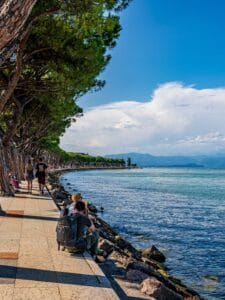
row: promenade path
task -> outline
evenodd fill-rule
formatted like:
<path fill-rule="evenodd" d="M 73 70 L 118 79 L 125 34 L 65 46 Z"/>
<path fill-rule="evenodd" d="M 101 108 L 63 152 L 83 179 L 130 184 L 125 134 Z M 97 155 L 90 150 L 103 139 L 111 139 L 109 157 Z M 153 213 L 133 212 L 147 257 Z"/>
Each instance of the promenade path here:
<path fill-rule="evenodd" d="M 38 196 L 38 190 L 34 191 L 32 195 L 26 194 L 26 190 L 22 189 L 20 193 L 13 197 L 5 198 L 0 196 L 0 203 L 3 210 L 7 212 L 7 216 L 0 216 L 0 299 L 9 300 L 34 300 L 38 299 L 59 300 L 80 299 L 113 300 L 118 299 L 108 280 L 98 266 L 88 254 L 71 256 L 68 252 L 58 251 L 57 247 L 55 230 L 58 215 L 58 211 L 53 201 L 47 194 L 44 196 Z"/>

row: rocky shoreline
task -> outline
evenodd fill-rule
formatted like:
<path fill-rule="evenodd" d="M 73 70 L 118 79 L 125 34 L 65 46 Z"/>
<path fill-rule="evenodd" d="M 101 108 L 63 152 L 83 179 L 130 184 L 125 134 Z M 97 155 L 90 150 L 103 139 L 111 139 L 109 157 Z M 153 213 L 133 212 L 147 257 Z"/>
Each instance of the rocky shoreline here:
<path fill-rule="evenodd" d="M 97 210 L 93 204 L 89 208 L 90 212 L 96 216 L 96 226 L 99 230 L 100 234 L 100 248 L 108 253 L 108 258 L 98 257 L 98 261 L 100 266 L 108 278 L 121 299 L 141 299 L 174 300 L 179 300 L 183 299 L 188 300 L 198 300 L 203 299 L 197 292 L 183 284 L 179 279 L 170 275 L 163 263 L 165 262 L 166 258 L 155 246 L 142 250 L 138 250 L 127 241 L 105 221 L 98 217 Z M 49 181 L 52 187 L 52 195 L 57 206 L 60 210 L 60 201 L 67 199 L 69 199 L 69 195 L 59 183 L 59 177 L 65 170 L 58 170 L 49 174 Z"/>

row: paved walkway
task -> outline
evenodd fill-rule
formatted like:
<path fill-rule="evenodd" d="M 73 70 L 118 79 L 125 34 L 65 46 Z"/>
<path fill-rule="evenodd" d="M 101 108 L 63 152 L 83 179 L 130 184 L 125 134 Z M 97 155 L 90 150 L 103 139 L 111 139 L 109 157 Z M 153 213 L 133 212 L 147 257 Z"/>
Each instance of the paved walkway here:
<path fill-rule="evenodd" d="M 29 195 L 25 193 L 20 193 L 15 197 L 8 198 L 0 197 L 0 203 L 3 209 L 8 212 L 6 216 L 0 216 L 0 299 L 9 300 L 29 300 L 42 299 L 66 300 L 73 299 L 110 300 L 118 299 L 108 280 L 98 266 L 88 254 L 72 256 L 69 253 L 57 250 L 56 236 L 55 231 L 58 212 L 53 202 L 47 195 L 42 197 L 35 190 L 33 195 Z"/>

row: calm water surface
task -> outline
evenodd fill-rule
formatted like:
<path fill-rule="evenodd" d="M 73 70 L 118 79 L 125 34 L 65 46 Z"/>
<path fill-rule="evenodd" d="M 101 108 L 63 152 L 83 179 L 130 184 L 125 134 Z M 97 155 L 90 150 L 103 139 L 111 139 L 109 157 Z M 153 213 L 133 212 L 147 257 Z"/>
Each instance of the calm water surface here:
<path fill-rule="evenodd" d="M 83 196 L 98 207 L 103 206 L 106 210 L 101 216 L 138 248 L 145 248 L 153 244 L 163 251 L 167 258 L 166 264 L 171 274 L 178 277 L 198 291 L 206 299 L 225 299 L 225 170 L 217 170 L 182 168 L 145 168 L 147 169 L 123 170 L 112 170 L 73 172 L 64 174 L 61 178 L 61 182 L 65 185 L 66 189 L 72 193 L 74 189 L 79 190 Z M 71 185 L 67 185 L 68 181 Z"/>

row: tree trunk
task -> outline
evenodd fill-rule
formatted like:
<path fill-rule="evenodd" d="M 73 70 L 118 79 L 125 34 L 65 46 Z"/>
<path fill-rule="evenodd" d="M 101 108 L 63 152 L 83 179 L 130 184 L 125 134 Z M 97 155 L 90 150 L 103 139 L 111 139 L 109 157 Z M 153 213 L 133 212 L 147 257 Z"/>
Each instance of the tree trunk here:
<path fill-rule="evenodd" d="M 12 168 L 13 172 L 16 176 L 17 180 L 20 182 L 24 179 L 24 175 L 25 169 L 24 165 L 25 161 L 24 156 L 23 154 L 18 152 L 18 151 L 13 144 L 10 148 L 10 153 L 12 164 Z"/>
<path fill-rule="evenodd" d="M 13 93 L 17 85 L 21 74 L 23 57 L 23 53 L 28 35 L 27 37 L 23 39 L 20 44 L 20 47 L 17 54 L 15 70 L 13 73 L 12 77 L 8 84 L 7 88 L 5 90 L 1 91 L 0 98 L 0 113 L 2 112 L 8 100 L 9 100 Z M 1 56 L 1 52 L 0 54 Z"/>
<path fill-rule="evenodd" d="M 22 37 L 22 33 L 25 29 L 25 24 L 31 12 L 33 7 L 37 0 L 3 0 L 0 4 L 0 65 L 13 54 L 11 53 L 16 52 L 17 47 Z"/>
<path fill-rule="evenodd" d="M 3 145 L 1 139 L 0 142 L 0 184 L 3 195 L 9 196 L 14 195 L 14 192 L 12 186 L 10 185 L 10 181 L 9 174 L 10 170 L 7 162 L 7 150 Z"/>

